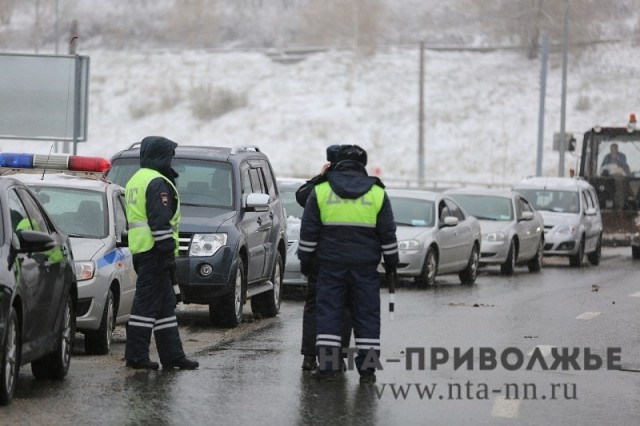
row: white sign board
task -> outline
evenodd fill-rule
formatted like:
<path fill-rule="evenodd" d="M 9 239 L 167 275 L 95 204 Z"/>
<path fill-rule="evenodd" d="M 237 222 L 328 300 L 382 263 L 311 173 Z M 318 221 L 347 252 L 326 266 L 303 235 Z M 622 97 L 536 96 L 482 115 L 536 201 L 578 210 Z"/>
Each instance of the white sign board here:
<path fill-rule="evenodd" d="M 83 56 L 0 54 L 0 139 L 22 139 L 52 141 L 86 141 L 88 98 L 89 57 Z"/>

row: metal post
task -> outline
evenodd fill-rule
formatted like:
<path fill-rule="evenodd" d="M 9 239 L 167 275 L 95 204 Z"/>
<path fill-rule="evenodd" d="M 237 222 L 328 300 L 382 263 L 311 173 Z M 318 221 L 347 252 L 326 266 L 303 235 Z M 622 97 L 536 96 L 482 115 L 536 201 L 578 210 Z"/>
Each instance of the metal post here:
<path fill-rule="evenodd" d="M 73 155 L 77 155 L 77 150 L 78 138 L 80 134 L 80 130 L 81 94 L 81 81 L 82 67 L 80 57 L 76 54 L 74 61 L 75 62 L 74 91 L 73 130 Z"/>
<path fill-rule="evenodd" d="M 55 0 L 55 25 L 54 29 L 55 47 L 55 54 L 57 55 L 59 52 L 59 0 Z"/>
<path fill-rule="evenodd" d="M 549 45 L 549 38 L 547 34 L 543 34 L 542 58 L 541 62 L 540 85 L 539 115 L 538 138 L 536 168 L 536 176 L 542 176 L 543 145 L 544 137 L 544 124 L 545 104 L 546 90 L 547 68 Z"/>
<path fill-rule="evenodd" d="M 76 110 L 80 110 L 76 103 L 79 95 L 78 87 L 79 85 L 76 81 L 79 77 L 78 67 L 79 61 L 76 57 L 74 70 L 76 74 L 74 78 L 74 85 L 75 91 L 74 100 L 74 107 L 73 140 L 73 149 L 75 154 L 76 146 L 76 139 L 77 135 Z M 77 46 L 78 30 L 78 25 L 76 20 L 72 20 L 71 31 L 69 45 L 69 55 L 76 55 Z M 69 141 L 63 141 L 63 153 L 70 153 Z"/>
<path fill-rule="evenodd" d="M 559 146 L 559 176 L 564 177 L 566 143 L 565 130 L 566 104 L 566 89 L 568 53 L 568 25 L 570 4 L 570 0 L 565 0 L 565 7 L 563 27 L 563 45 L 562 68 L 562 84 L 561 107 L 560 141 Z"/>
<path fill-rule="evenodd" d="M 419 100 L 418 123 L 418 182 L 420 187 L 423 186 L 425 177 L 424 162 L 424 57 L 425 43 L 420 41 L 419 81 Z"/>

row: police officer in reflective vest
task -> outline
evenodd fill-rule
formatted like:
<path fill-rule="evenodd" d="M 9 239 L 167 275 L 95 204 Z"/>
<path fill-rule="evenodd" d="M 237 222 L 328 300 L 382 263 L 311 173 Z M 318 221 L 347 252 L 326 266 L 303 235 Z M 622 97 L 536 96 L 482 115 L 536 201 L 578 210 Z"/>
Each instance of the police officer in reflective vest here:
<path fill-rule="evenodd" d="M 311 260 L 315 254 L 319 265 L 317 279 L 317 332 L 316 345 L 320 367 L 313 374 L 315 378 L 330 380 L 339 368 L 338 355 L 341 344 L 341 324 L 344 306 L 348 303 L 353 324 L 356 346 L 358 350 L 355 362 L 362 383 L 375 383 L 375 372 L 371 352 L 379 359 L 380 347 L 380 297 L 379 292 L 380 278 L 377 269 L 382 256 L 389 271 L 395 270 L 399 260 L 395 225 L 390 202 L 379 179 L 368 176 L 366 171 L 367 153 L 357 145 L 343 145 L 339 151 L 333 171 L 327 173 L 327 181 L 316 185 L 307 201 L 302 220 L 298 254 L 303 274 L 311 268 Z"/>
<path fill-rule="evenodd" d="M 140 168 L 126 184 L 126 211 L 129 228 L 128 241 L 137 277 L 136 290 L 127 329 L 125 356 L 127 368 L 158 370 L 159 364 L 150 360 L 149 353 L 150 338 L 153 331 L 159 357 L 164 369 L 178 368 L 183 369 L 196 369 L 199 364 L 185 356 L 179 334 L 177 319 L 175 313 L 176 300 L 171 281 L 171 274 L 175 273 L 176 264 L 175 259 L 178 252 L 178 224 L 180 217 L 179 199 L 175 184 L 176 173 L 171 167 L 171 161 L 175 153 L 176 143 L 163 137 L 149 136 L 142 139 L 140 151 Z"/>

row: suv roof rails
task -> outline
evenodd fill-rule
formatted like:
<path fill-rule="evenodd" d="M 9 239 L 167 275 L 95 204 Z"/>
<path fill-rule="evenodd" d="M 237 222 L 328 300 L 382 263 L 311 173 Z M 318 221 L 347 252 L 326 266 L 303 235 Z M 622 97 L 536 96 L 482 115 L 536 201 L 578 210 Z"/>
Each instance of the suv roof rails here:
<path fill-rule="evenodd" d="M 236 145 L 232 147 L 230 154 L 232 155 L 242 151 L 248 151 L 261 152 L 261 151 L 258 146 L 254 145 Z"/>
<path fill-rule="evenodd" d="M 141 142 L 134 142 L 134 143 L 130 145 L 128 149 L 131 149 L 140 148 L 141 144 Z"/>

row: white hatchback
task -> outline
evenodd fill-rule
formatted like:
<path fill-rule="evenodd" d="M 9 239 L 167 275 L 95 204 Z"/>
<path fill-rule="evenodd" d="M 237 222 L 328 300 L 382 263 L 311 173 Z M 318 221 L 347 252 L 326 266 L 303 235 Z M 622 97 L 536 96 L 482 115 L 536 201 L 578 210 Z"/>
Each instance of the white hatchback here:
<path fill-rule="evenodd" d="M 522 194 L 543 216 L 545 228 L 545 239 L 544 254 L 548 256 L 563 256 L 568 257 L 571 266 L 581 266 L 586 253 L 590 264 L 598 265 L 601 257 L 602 233 L 602 220 L 596 190 L 587 182 L 579 178 L 561 177 L 531 177 L 522 181 L 514 187 L 514 190 Z"/>

